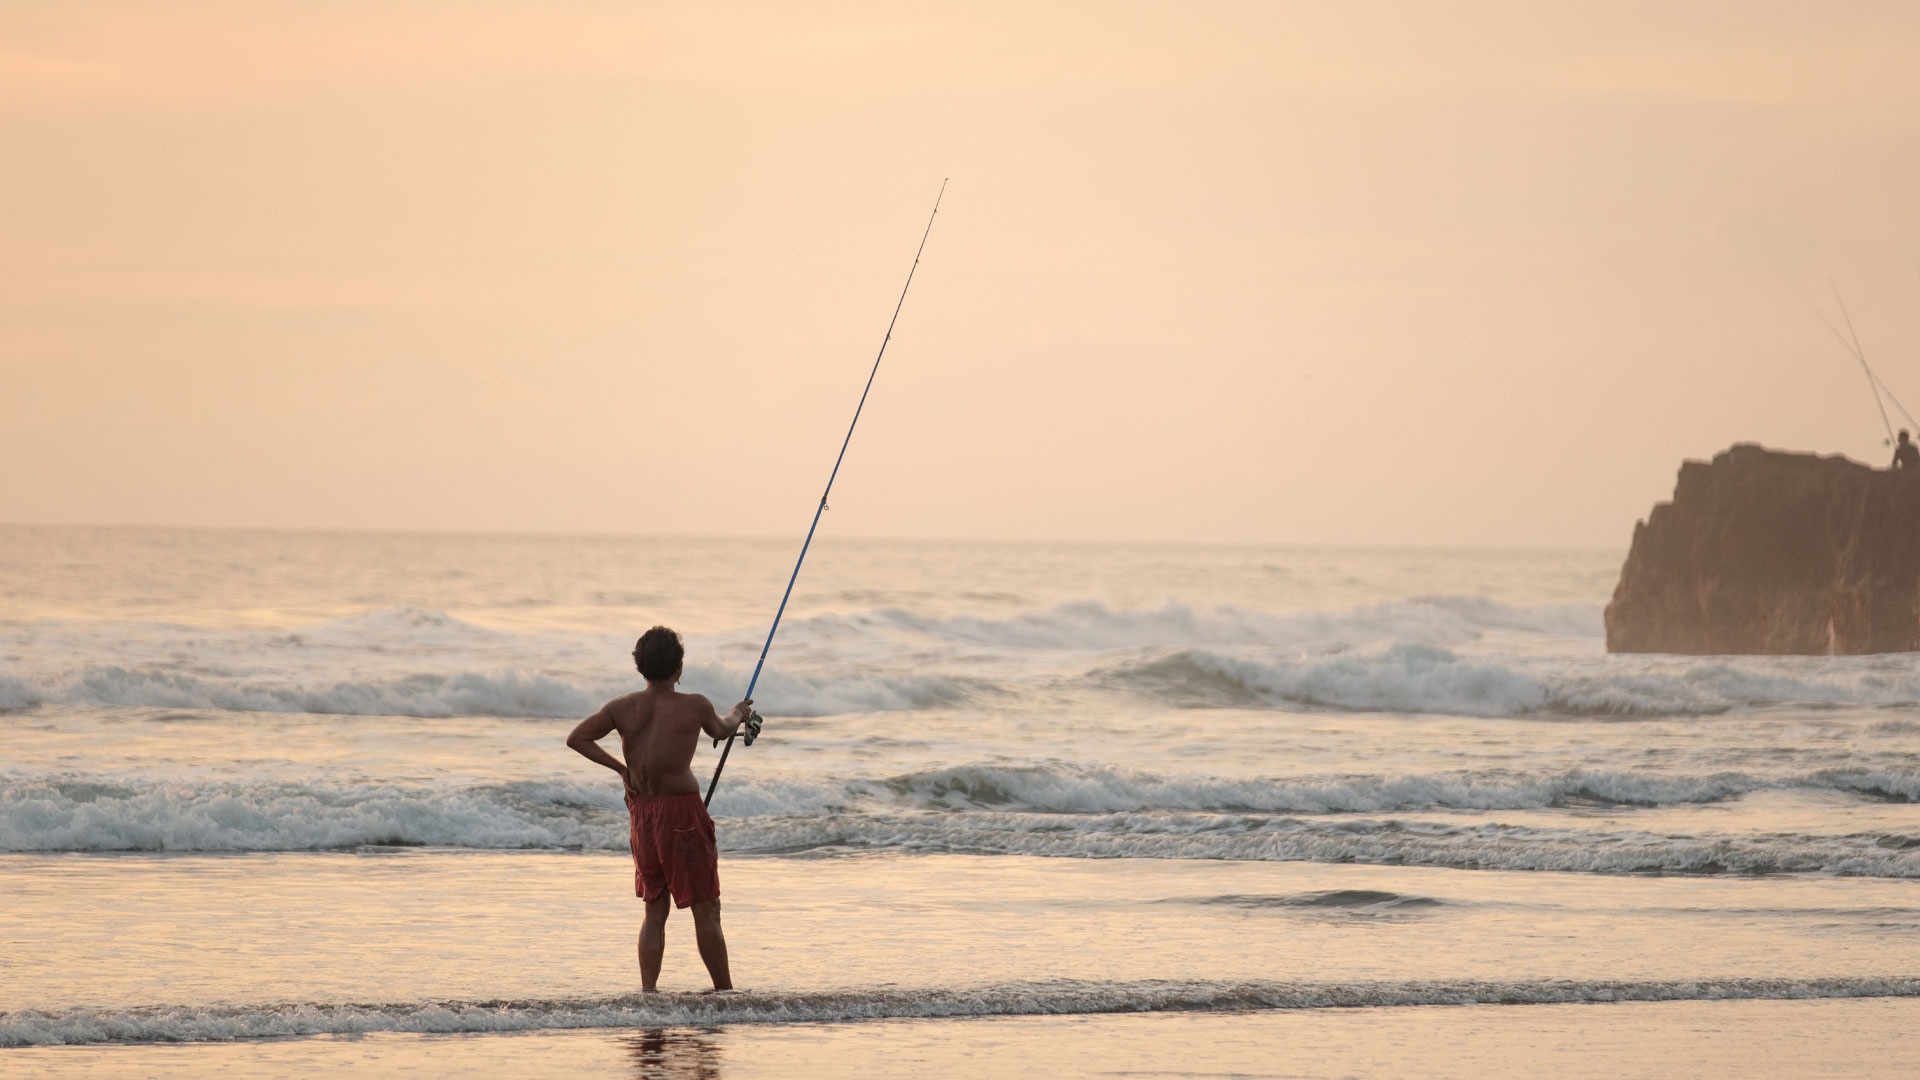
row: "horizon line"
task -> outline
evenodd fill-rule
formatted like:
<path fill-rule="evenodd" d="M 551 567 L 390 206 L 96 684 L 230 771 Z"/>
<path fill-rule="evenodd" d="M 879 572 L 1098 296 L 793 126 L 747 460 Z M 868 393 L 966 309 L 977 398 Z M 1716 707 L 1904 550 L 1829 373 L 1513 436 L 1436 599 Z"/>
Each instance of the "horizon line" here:
<path fill-rule="evenodd" d="M 0 529 L 20 529 L 261 533 L 322 535 L 335 534 L 552 539 L 690 540 L 768 542 L 794 540 L 785 533 L 636 532 L 617 530 L 515 529 L 333 525 L 250 525 L 131 522 L 26 522 L 0 521 Z M 1458 542 L 1299 540 L 1195 539 L 900 535 L 870 534 L 825 534 L 818 539 L 864 542 L 1155 547 L 1331 549 L 1397 551 L 1502 551 L 1624 553 L 1624 546 L 1564 544 L 1485 544 Z"/>

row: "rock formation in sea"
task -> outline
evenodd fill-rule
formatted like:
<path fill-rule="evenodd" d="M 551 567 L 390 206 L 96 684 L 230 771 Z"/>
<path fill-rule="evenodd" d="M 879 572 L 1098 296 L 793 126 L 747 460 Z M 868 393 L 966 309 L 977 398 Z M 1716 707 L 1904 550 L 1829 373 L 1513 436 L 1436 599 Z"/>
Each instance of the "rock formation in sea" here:
<path fill-rule="evenodd" d="M 1655 504 L 1647 519 L 1636 524 L 1632 545 L 1605 617 L 1608 651 L 1701 654 L 1860 654 L 1920 650 L 1920 471 L 1883 471 L 1841 457 L 1773 451 L 1751 444 L 1737 444 L 1708 462 L 1683 462 L 1672 501 Z"/>

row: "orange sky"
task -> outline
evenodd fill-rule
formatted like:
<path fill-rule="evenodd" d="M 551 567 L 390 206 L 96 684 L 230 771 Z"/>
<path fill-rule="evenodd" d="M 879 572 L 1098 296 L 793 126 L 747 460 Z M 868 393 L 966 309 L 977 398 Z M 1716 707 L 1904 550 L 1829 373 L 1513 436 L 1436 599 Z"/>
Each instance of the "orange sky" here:
<path fill-rule="evenodd" d="M 0 374 L 0 521 L 796 534 L 810 514 L 942 176 L 953 184 L 824 526 L 844 535 L 1621 546 L 1681 460 L 1745 439 L 1879 460 L 1881 431 L 1861 374 L 1807 307 L 1837 278 L 1884 378 L 1920 408 L 1920 12 L 1898 3 L 808 4 L 452 3 L 0 3 Z"/>

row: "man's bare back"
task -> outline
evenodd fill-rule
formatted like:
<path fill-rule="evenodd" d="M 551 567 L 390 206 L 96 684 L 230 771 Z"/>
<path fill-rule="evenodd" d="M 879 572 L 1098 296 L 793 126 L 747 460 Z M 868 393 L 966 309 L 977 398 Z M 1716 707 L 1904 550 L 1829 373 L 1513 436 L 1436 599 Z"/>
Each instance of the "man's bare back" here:
<path fill-rule="evenodd" d="M 738 720 L 731 715 L 723 720 L 705 696 L 678 692 L 669 685 L 649 684 L 648 689 L 614 699 L 585 724 L 594 724 L 598 719 L 621 736 L 627 789 L 637 795 L 667 795 L 699 792 L 699 784 L 690 767 L 701 735 L 724 739 L 738 728 Z M 743 701 L 734 712 L 750 708 L 750 702 Z"/>

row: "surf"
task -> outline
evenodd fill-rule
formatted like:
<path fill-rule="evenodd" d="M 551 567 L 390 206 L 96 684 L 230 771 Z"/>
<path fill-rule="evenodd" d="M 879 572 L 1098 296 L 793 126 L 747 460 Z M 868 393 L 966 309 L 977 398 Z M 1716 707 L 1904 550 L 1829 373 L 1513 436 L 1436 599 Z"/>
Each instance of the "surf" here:
<path fill-rule="evenodd" d="M 201 1042 L 394 1032 L 443 1034 L 578 1029 L 848 1022 L 881 1019 L 1212 1012 L 1645 1002 L 1862 999 L 1920 997 L 1920 978 L 1734 978 L 1686 980 L 1439 980 L 1326 982 L 1165 980 L 1114 982 L 1058 980 L 965 987 L 796 991 L 369 1003 L 291 1002 L 240 1005 L 165 1005 L 113 1009 L 25 1010 L 0 1014 L 0 1047 L 168 1042 Z"/>

